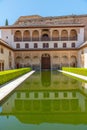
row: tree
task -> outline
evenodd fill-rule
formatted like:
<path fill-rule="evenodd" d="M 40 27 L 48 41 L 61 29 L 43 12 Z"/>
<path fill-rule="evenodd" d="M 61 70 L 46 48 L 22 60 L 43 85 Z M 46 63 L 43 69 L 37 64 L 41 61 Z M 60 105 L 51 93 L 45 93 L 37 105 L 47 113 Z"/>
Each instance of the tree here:
<path fill-rule="evenodd" d="M 6 19 L 5 24 L 5 26 L 8 26 L 8 19 Z"/>

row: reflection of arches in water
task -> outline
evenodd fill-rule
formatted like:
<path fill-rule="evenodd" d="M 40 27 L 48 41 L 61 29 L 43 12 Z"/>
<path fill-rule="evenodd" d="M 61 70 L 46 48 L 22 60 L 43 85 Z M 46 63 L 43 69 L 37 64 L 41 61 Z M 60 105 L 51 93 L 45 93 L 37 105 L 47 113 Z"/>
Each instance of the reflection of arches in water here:
<path fill-rule="evenodd" d="M 47 87 L 51 85 L 51 71 L 42 71 L 41 74 L 41 80 L 42 86 L 43 86 Z"/>

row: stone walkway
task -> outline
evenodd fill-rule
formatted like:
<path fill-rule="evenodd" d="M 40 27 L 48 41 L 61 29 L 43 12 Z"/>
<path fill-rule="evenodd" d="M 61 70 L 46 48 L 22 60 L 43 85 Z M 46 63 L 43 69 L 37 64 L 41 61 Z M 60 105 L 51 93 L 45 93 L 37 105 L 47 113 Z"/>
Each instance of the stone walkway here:
<path fill-rule="evenodd" d="M 26 74 L 20 77 L 15 80 L 14 80 L 7 84 L 3 85 L 4 86 L 0 88 L 0 101 L 3 99 L 10 93 L 18 86 L 31 75 L 36 71 L 32 71 L 30 72 L 29 72 Z"/>
<path fill-rule="evenodd" d="M 80 75 L 73 73 L 61 70 L 57 70 L 60 72 L 64 72 L 63 73 L 71 75 L 84 80 L 87 81 L 87 76 Z"/>

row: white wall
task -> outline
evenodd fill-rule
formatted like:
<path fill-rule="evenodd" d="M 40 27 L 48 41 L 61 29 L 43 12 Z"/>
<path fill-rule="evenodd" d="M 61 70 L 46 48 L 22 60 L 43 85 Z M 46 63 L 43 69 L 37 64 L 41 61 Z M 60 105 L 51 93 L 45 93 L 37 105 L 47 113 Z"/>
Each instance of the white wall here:
<path fill-rule="evenodd" d="M 12 46 L 12 36 L 11 29 L 2 29 L 1 34 L 1 38 L 5 41 L 10 45 Z"/>
<path fill-rule="evenodd" d="M 78 34 L 78 46 L 84 42 L 84 28 L 80 28 L 80 32 Z"/>
<path fill-rule="evenodd" d="M 84 68 L 87 68 L 87 48 L 85 48 L 84 51 Z"/>

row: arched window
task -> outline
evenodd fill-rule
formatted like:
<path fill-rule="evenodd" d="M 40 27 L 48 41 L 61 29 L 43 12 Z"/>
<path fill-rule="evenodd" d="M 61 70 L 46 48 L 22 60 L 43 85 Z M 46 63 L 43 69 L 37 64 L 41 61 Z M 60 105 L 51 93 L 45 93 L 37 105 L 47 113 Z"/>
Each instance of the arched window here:
<path fill-rule="evenodd" d="M 27 30 L 25 30 L 23 34 L 23 41 L 30 41 L 30 32 Z"/>
<path fill-rule="evenodd" d="M 41 40 L 44 41 L 49 41 L 50 39 L 48 34 L 43 34 Z"/>
<path fill-rule="evenodd" d="M 76 29 L 75 31 L 74 29 L 70 31 L 70 40 L 77 40 L 77 34 Z"/>
<path fill-rule="evenodd" d="M 67 41 L 68 39 L 68 34 L 67 30 L 62 30 L 61 35 L 61 40 L 63 41 Z"/>
<path fill-rule="evenodd" d="M 22 41 L 22 37 L 21 30 L 20 32 L 19 30 L 15 32 L 14 36 L 14 40 L 15 42 L 18 41 Z"/>

